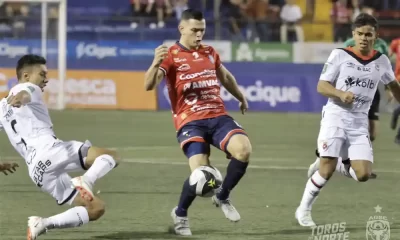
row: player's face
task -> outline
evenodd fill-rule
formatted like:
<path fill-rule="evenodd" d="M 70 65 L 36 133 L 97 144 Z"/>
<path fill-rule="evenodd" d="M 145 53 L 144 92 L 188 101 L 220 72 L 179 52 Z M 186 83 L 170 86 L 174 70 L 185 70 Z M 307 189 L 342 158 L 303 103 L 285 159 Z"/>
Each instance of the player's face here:
<path fill-rule="evenodd" d="M 183 21 L 180 23 L 179 28 L 182 37 L 184 41 L 188 44 L 190 48 L 194 48 L 198 47 L 201 43 L 202 40 L 205 33 L 206 24 L 204 19 L 202 20 L 188 19 L 190 20 Z"/>
<path fill-rule="evenodd" d="M 35 67 L 34 65 L 29 73 L 28 72 L 27 78 L 28 81 L 38 86 L 43 90 L 47 83 L 48 83 L 47 74 L 47 69 L 46 65 L 35 65 Z"/>
<path fill-rule="evenodd" d="M 359 50 L 364 51 L 370 51 L 372 50 L 374 45 L 377 38 L 377 34 L 375 28 L 371 26 L 368 25 L 357 28 L 356 27 L 353 31 L 353 38 L 355 41 L 356 46 Z"/>

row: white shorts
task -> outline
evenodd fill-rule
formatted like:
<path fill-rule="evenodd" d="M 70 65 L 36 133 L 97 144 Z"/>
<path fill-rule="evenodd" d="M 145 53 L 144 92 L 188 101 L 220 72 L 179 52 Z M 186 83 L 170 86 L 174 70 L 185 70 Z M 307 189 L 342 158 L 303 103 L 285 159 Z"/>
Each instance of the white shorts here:
<path fill-rule="evenodd" d="M 72 141 L 64 142 L 57 139 L 50 148 L 40 151 L 37 150 L 32 162 L 33 167 L 30 173 L 30 176 L 34 183 L 43 191 L 48 193 L 57 200 L 58 205 L 68 204 L 71 205 L 74 199 L 77 194 L 77 190 L 72 187 L 71 178 L 68 173 L 85 170 L 85 159 L 87 156 L 88 151 L 91 146 L 90 141 L 85 141 L 84 143 L 76 141 Z"/>
<path fill-rule="evenodd" d="M 321 157 L 341 157 L 344 159 L 350 158 L 350 160 L 365 160 L 373 162 L 373 148 L 369 137 L 368 122 L 368 118 L 362 119 L 337 118 L 337 116 L 327 115 L 322 120 L 318 140 L 318 150 Z"/>

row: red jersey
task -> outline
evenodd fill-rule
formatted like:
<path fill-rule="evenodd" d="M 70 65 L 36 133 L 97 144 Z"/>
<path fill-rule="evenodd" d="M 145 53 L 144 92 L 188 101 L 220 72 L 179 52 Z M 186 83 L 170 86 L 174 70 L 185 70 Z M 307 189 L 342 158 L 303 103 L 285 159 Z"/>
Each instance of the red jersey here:
<path fill-rule="evenodd" d="M 391 42 L 390 47 L 391 51 L 396 55 L 396 60 L 395 75 L 398 81 L 400 81 L 400 38 L 396 38 L 398 39 L 395 39 Z"/>
<path fill-rule="evenodd" d="M 201 45 L 197 50 L 190 50 L 177 43 L 169 48 L 168 54 L 159 68 L 164 72 L 173 114 L 175 128 L 178 130 L 187 123 L 193 121 L 227 115 L 223 101 L 220 95 L 220 85 L 216 75 L 216 71 L 221 65 L 220 57 L 216 51 L 210 46 Z"/>

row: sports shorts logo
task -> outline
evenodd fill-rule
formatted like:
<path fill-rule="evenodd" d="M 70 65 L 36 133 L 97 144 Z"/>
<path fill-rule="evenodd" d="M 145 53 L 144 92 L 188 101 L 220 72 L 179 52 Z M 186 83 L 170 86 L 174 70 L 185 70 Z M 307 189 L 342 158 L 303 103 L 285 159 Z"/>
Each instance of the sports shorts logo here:
<path fill-rule="evenodd" d="M 369 240 L 389 240 L 390 238 L 390 224 L 387 217 L 385 216 L 377 215 L 373 215 L 375 216 L 370 216 L 367 222 L 366 229 L 366 239 Z M 375 207 L 374 208 L 376 213 L 381 213 L 382 209 L 379 205 Z"/>

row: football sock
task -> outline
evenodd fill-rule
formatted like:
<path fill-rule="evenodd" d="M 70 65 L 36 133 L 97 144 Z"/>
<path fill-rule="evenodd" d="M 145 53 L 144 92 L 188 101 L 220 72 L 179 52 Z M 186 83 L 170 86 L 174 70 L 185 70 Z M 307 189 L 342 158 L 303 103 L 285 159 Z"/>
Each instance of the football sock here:
<path fill-rule="evenodd" d="M 354 180 L 359 181 L 355 172 L 353 168 L 351 167 L 350 166 L 349 172 L 351 176 Z"/>
<path fill-rule="evenodd" d="M 229 198 L 229 195 L 232 189 L 237 185 L 240 180 L 244 175 L 248 166 L 248 162 L 243 162 L 236 159 L 232 158 L 229 163 L 227 168 L 227 172 L 224 180 L 222 184 L 221 188 L 217 194 L 217 198 L 220 200 L 225 200 Z"/>
<path fill-rule="evenodd" d="M 324 186 L 327 182 L 327 180 L 322 177 L 317 170 L 307 182 L 305 190 L 300 204 L 300 208 L 306 210 L 311 210 L 312 206 L 316 199 L 319 194 L 320 191 Z"/>
<path fill-rule="evenodd" d="M 104 176 L 113 169 L 116 165 L 116 163 L 112 156 L 104 154 L 96 158 L 93 164 L 92 165 L 84 175 L 84 176 L 87 181 L 93 185 L 97 179 L 98 179 Z"/>
<path fill-rule="evenodd" d="M 179 202 L 178 206 L 175 212 L 177 216 L 182 217 L 186 217 L 188 209 L 196 197 L 196 195 L 195 190 L 191 188 L 189 182 L 189 178 L 184 182 L 183 186 Z"/>
<path fill-rule="evenodd" d="M 78 227 L 88 223 L 89 221 L 89 216 L 86 208 L 81 206 L 77 207 L 75 207 L 68 210 L 60 214 L 47 218 L 43 219 L 45 224 L 46 228 L 50 229 L 57 228 L 69 228 Z"/>

